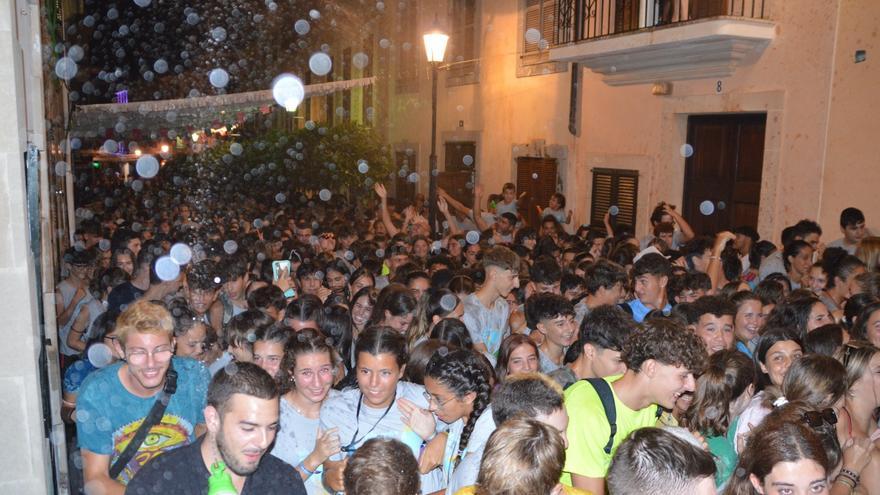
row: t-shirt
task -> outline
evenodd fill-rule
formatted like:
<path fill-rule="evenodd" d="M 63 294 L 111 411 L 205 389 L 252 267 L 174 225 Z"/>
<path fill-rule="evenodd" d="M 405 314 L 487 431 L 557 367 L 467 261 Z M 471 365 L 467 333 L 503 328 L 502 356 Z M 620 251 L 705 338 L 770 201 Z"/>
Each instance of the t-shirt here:
<path fill-rule="evenodd" d="M 496 203 L 495 211 L 496 215 L 500 216 L 505 213 L 511 213 L 517 216 L 518 210 L 518 204 L 517 200 L 513 200 L 512 202 L 506 203 L 503 201 Z"/>
<path fill-rule="evenodd" d="M 601 401 L 593 386 L 589 382 L 581 380 L 564 391 L 565 407 L 569 417 L 569 423 L 567 431 L 568 447 L 561 481 L 568 486 L 572 485 L 571 474 L 594 478 L 605 478 L 613 455 L 619 445 L 631 432 L 641 428 L 655 426 L 657 422 L 657 405 L 652 405 L 640 410 L 632 410 L 621 402 L 612 388 L 616 410 L 617 431 L 614 437 L 610 454 L 606 454 L 603 450 L 609 439 L 611 429 Z M 617 376 L 604 379 L 610 384 L 621 377 Z"/>
<path fill-rule="evenodd" d="M 385 415 L 386 409 L 373 409 L 365 404 L 361 405 L 360 414 L 356 413 L 362 398 L 361 392 L 357 387 L 343 391 L 335 397 L 328 398 L 322 406 L 320 416 L 320 426 L 323 431 L 334 427 L 338 428 L 341 444 L 344 448 L 354 443 L 353 448 L 359 448 L 367 439 L 381 437 L 397 439 L 409 447 L 414 456 L 418 459 L 423 441 L 421 437 L 403 423 L 397 404 L 392 405 Z M 424 388 L 419 385 L 401 381 L 397 383 L 396 399 L 406 398 L 418 407 L 427 409 L 429 405 L 424 396 Z M 438 468 L 421 476 L 421 493 L 431 493 L 444 488 L 442 480 L 442 470 Z M 330 460 L 339 461 L 344 458 L 344 452 L 331 456 Z M 441 422 L 438 422 L 438 429 L 441 429 Z"/>
<path fill-rule="evenodd" d="M 127 486 L 126 495 L 168 494 L 183 495 L 205 495 L 208 491 L 208 479 L 211 473 L 207 468 L 201 452 L 201 444 L 206 439 L 203 435 L 195 442 L 158 457 L 142 468 Z M 247 477 L 240 495 L 303 495 L 307 494 L 299 474 L 290 466 L 267 452 L 262 458 L 256 470 Z"/>
<path fill-rule="evenodd" d="M 762 281 L 770 275 L 776 273 L 787 274 L 784 264 L 781 251 L 775 251 L 765 258 L 760 265 L 759 270 L 759 280 Z"/>
<path fill-rule="evenodd" d="M 276 436 L 275 443 L 271 453 L 291 466 L 298 466 L 314 449 L 317 438 L 317 433 L 319 426 L 319 419 L 308 418 L 299 413 L 283 396 L 280 400 L 280 409 L 279 430 Z M 329 493 L 323 486 L 321 478 L 323 470 L 319 468 L 305 482 L 306 491 L 310 495 L 323 495 Z M 337 396 L 338 392 L 334 390 L 329 390 L 328 399 Z"/>
<path fill-rule="evenodd" d="M 97 454 L 110 456 L 111 466 L 123 451 L 156 401 L 156 397 L 142 398 L 134 395 L 123 386 L 118 375 L 125 363 L 119 362 L 90 374 L 81 387 L 77 402 L 76 417 L 79 446 Z M 153 458 L 181 446 L 187 445 L 195 441 L 194 429 L 197 424 L 204 423 L 203 411 L 206 405 L 206 395 L 210 377 L 206 368 L 199 362 L 190 358 L 173 357 L 173 365 L 178 374 L 177 391 L 172 396 L 160 422 L 153 426 L 144 442 L 116 479 L 126 485 L 140 468 Z"/>
<path fill-rule="evenodd" d="M 98 368 L 93 365 L 89 359 L 81 359 L 76 361 L 65 370 L 63 381 L 63 391 L 69 393 L 77 393 L 85 380 L 90 374 Z"/>
<path fill-rule="evenodd" d="M 542 214 L 541 215 L 542 219 L 548 216 L 552 216 L 561 224 L 565 224 L 567 219 L 566 212 L 562 209 L 552 209 L 548 207 L 542 210 Z"/>
<path fill-rule="evenodd" d="M 554 380 L 564 389 L 566 389 L 570 386 L 578 381 L 578 378 L 574 371 L 568 366 L 562 366 L 547 374 Z"/>
<path fill-rule="evenodd" d="M 675 250 L 679 250 L 681 246 L 685 244 L 684 238 L 684 234 L 679 230 L 675 230 L 673 233 L 673 239 L 672 246 L 669 246 L 670 249 Z M 640 250 L 643 250 L 647 248 L 656 237 L 651 233 L 646 235 L 640 239 Z"/>
<path fill-rule="evenodd" d="M 584 299 L 583 299 L 574 306 L 575 316 L 575 321 L 579 329 L 584 318 L 590 313 L 590 309 L 587 305 Z"/>
<path fill-rule="evenodd" d="M 738 460 L 738 456 L 735 449 L 735 434 L 738 418 L 736 418 L 730 423 L 727 435 L 715 436 L 705 436 L 705 439 L 716 465 L 715 483 L 717 488 L 721 488 L 726 484 L 733 472 Z"/>
<path fill-rule="evenodd" d="M 493 360 L 497 358 L 502 340 L 510 333 L 508 321 L 510 310 L 507 301 L 502 298 L 497 298 L 491 308 L 485 307 L 474 292 L 464 299 L 464 311 L 463 320 L 475 344 L 484 344 Z"/>
<path fill-rule="evenodd" d="M 134 286 L 129 280 L 112 289 L 108 296 L 108 310 L 117 314 L 122 311 L 123 308 L 143 296 L 145 292 Z"/>
<path fill-rule="evenodd" d="M 827 246 L 829 248 L 840 248 L 844 249 L 847 253 L 854 256 L 858 246 L 856 245 L 851 245 L 844 243 L 845 238 L 840 238 L 835 240 L 828 243 Z"/>
<path fill-rule="evenodd" d="M 755 394 L 750 401 L 746 408 L 739 417 L 735 430 L 734 442 L 734 446 L 737 452 L 739 452 L 739 444 L 738 439 L 743 438 L 745 441 L 753 428 L 758 426 L 771 411 L 763 405 L 765 395 L 764 390 Z"/>
<path fill-rule="evenodd" d="M 548 355 L 544 353 L 542 349 L 539 348 L 539 357 L 540 371 L 543 373 L 548 374 L 553 372 L 563 366 L 552 361 Z M 564 351 L 563 354 L 564 357 Z"/>
<path fill-rule="evenodd" d="M 630 312 L 637 323 L 643 322 L 646 317 L 653 309 L 648 307 L 637 298 L 623 304 L 629 306 Z M 672 309 L 671 304 L 667 302 L 666 306 L 662 310 L 663 315 L 669 315 Z"/>
<path fill-rule="evenodd" d="M 454 458 L 459 450 L 459 443 L 464 424 L 463 420 L 458 420 L 450 426 L 442 465 L 447 487 L 445 495 L 452 495 L 462 488 L 476 483 L 484 450 L 489 438 L 496 428 L 492 413 L 491 406 L 488 406 L 477 419 L 468 441 L 467 446 L 457 466 L 453 469 Z"/>

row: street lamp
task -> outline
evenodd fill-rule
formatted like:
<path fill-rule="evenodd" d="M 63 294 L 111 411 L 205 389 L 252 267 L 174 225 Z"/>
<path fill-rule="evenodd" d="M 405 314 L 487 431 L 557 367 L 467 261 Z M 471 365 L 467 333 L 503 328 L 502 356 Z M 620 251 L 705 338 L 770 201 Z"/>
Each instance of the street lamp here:
<path fill-rule="evenodd" d="M 423 36 L 427 60 L 431 64 L 432 74 L 432 113 L 431 144 L 429 186 L 429 223 L 432 235 L 436 227 L 437 199 L 437 162 L 436 149 L 437 93 L 437 83 L 439 67 L 444 59 L 449 36 L 437 27 L 435 22 L 434 28 Z"/>

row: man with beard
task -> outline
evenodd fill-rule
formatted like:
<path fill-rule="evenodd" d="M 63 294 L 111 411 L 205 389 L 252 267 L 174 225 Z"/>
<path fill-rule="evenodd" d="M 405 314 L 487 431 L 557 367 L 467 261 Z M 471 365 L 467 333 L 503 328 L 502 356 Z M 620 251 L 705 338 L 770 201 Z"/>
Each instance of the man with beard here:
<path fill-rule="evenodd" d="M 196 442 L 159 457 L 145 466 L 129 484 L 125 493 L 134 495 L 152 493 L 179 494 L 203 494 L 208 492 L 209 484 L 231 483 L 239 495 L 260 494 L 306 495 L 306 491 L 301 478 L 292 467 L 268 453 L 277 433 L 279 418 L 279 391 L 275 380 L 257 365 L 250 363 L 237 363 L 217 372 L 207 391 L 207 406 L 204 411 L 208 432 Z"/>

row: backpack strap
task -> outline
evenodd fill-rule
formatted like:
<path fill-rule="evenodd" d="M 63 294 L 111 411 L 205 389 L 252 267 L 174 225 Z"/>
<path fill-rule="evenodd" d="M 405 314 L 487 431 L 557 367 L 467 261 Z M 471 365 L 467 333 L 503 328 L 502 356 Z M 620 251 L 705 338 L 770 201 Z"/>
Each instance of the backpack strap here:
<path fill-rule="evenodd" d="M 600 399 L 607 419 L 610 427 L 610 433 L 608 441 L 603 449 L 606 454 L 610 455 L 612 449 L 614 438 L 617 432 L 616 415 L 616 408 L 613 393 L 608 382 L 601 378 L 588 378 L 584 380 L 589 382 L 595 390 Z"/>

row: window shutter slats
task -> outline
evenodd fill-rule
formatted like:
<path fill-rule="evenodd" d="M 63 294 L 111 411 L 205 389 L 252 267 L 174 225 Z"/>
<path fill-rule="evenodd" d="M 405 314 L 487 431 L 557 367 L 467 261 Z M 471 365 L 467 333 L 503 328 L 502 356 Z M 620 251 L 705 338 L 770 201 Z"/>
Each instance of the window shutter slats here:
<path fill-rule="evenodd" d="M 633 170 L 619 169 L 595 168 L 593 172 L 592 195 L 591 204 L 590 225 L 600 230 L 604 230 L 604 215 L 611 206 L 618 206 L 619 214 L 612 218 L 612 223 L 618 225 L 627 225 L 634 228 L 636 221 L 638 186 L 638 172 Z"/>

